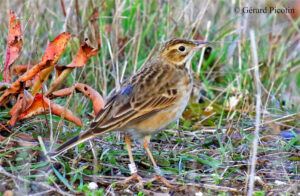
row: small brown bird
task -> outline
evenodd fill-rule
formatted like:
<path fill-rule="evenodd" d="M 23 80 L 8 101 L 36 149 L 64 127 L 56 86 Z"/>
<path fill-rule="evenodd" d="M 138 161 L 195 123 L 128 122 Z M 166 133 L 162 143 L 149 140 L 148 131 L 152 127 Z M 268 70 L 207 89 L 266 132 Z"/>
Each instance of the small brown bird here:
<path fill-rule="evenodd" d="M 151 136 L 179 118 L 184 110 L 189 100 L 192 88 L 192 77 L 190 67 L 191 60 L 195 53 L 200 49 L 208 45 L 208 42 L 191 41 L 184 39 L 174 39 L 165 43 L 160 52 L 149 61 L 134 75 L 122 84 L 120 90 L 111 94 L 104 107 L 96 116 L 88 130 L 64 143 L 53 152 L 48 153 L 49 156 L 55 156 L 85 141 L 101 135 L 109 131 L 125 131 L 125 140 L 129 156 L 130 162 L 129 166 L 132 176 L 124 181 L 127 182 L 134 179 L 139 181 L 143 181 L 137 174 L 137 170 L 134 161 L 130 144 L 131 137 L 141 139 L 145 149 L 154 166 L 156 177 L 151 181 L 160 180 L 168 187 L 172 187 L 167 180 L 162 177 L 162 174 L 153 157 L 148 147 Z"/>

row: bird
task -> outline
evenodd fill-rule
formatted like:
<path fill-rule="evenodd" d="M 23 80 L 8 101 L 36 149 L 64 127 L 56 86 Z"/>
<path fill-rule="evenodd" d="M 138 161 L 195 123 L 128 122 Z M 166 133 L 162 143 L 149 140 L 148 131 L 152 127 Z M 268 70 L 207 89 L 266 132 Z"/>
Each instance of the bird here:
<path fill-rule="evenodd" d="M 110 131 L 120 131 L 125 133 L 125 141 L 130 161 L 129 168 L 132 175 L 123 181 L 126 183 L 133 180 L 143 182 L 142 178 L 138 175 L 131 148 L 131 138 L 140 140 L 153 165 L 156 175 L 151 181 L 159 180 L 168 187 L 174 187 L 164 177 L 149 148 L 149 144 L 151 136 L 165 128 L 171 123 L 179 119 L 188 103 L 192 91 L 193 81 L 191 66 L 191 59 L 200 49 L 207 46 L 209 42 L 191 40 L 180 38 L 175 38 L 164 43 L 160 50 L 135 73 L 121 84 L 119 89 L 112 93 L 108 97 L 104 107 L 99 111 L 90 125 L 89 129 L 81 133 L 75 137 L 67 141 L 53 151 L 48 153 L 48 157 L 54 157 L 71 148 L 83 142 L 102 135 Z"/>

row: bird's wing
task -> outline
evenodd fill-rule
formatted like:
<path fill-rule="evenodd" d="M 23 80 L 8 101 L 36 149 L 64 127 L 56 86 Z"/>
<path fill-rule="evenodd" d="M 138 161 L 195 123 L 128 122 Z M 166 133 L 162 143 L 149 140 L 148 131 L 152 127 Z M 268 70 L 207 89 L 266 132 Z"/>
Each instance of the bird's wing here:
<path fill-rule="evenodd" d="M 164 74 L 166 77 L 171 74 L 162 73 L 152 68 L 150 69 L 144 69 L 144 72 L 139 74 L 141 77 L 134 78 L 129 82 L 125 85 L 117 92 L 109 98 L 105 106 L 97 115 L 91 125 L 91 129 L 93 129 L 94 134 L 98 135 L 103 132 L 120 128 L 131 122 L 144 116 L 148 116 L 149 114 L 154 113 L 173 105 L 175 101 L 178 97 L 177 89 L 172 84 L 171 86 L 169 81 L 167 86 L 166 83 L 161 81 L 166 81 L 168 80 L 163 80 Z M 154 79 L 160 77 L 161 82 Z"/>

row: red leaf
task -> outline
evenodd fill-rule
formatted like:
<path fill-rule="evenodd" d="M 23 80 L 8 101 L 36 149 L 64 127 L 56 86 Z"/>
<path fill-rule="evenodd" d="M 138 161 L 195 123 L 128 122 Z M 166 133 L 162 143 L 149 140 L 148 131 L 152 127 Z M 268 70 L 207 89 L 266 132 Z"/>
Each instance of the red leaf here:
<path fill-rule="evenodd" d="M 19 53 L 21 49 L 23 44 L 21 36 L 22 36 L 20 21 L 19 19 L 16 19 L 14 12 L 10 11 L 10 18 L 9 27 L 7 44 L 6 51 L 6 55 L 4 72 L 4 76 L 3 78 L 4 82 L 11 82 L 11 79 L 9 69 L 10 67 L 15 61 L 19 56 Z"/>
<path fill-rule="evenodd" d="M 54 41 L 50 42 L 50 43 L 47 48 L 42 58 L 42 61 L 48 60 L 52 60 L 54 61 L 53 64 L 55 64 L 58 60 L 59 58 L 62 54 L 65 49 L 67 43 L 70 38 L 70 33 L 62 32 L 64 33 L 62 33 L 56 37 Z"/>

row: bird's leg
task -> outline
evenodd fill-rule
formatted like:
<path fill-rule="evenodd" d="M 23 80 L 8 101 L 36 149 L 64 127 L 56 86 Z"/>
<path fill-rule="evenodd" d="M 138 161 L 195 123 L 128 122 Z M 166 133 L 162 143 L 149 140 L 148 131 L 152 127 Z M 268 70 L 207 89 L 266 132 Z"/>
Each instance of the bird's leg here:
<path fill-rule="evenodd" d="M 132 180 L 136 180 L 141 183 L 143 182 L 143 179 L 137 174 L 137 170 L 133 157 L 131 146 L 131 140 L 129 136 L 125 136 L 125 141 L 129 157 L 130 161 L 130 162 L 129 166 L 128 164 L 131 174 L 132 175 L 124 180 L 123 179 L 123 183 L 127 183 Z"/>
<path fill-rule="evenodd" d="M 173 187 L 162 175 L 162 173 L 159 167 L 156 163 L 150 150 L 149 149 L 148 142 L 149 144 L 150 138 L 152 136 L 146 136 L 143 141 L 143 144 L 146 151 L 154 167 L 155 173 L 156 171 L 156 176 L 148 182 L 152 182 L 158 180 L 159 180 L 166 186 L 170 188 L 174 188 Z"/>

